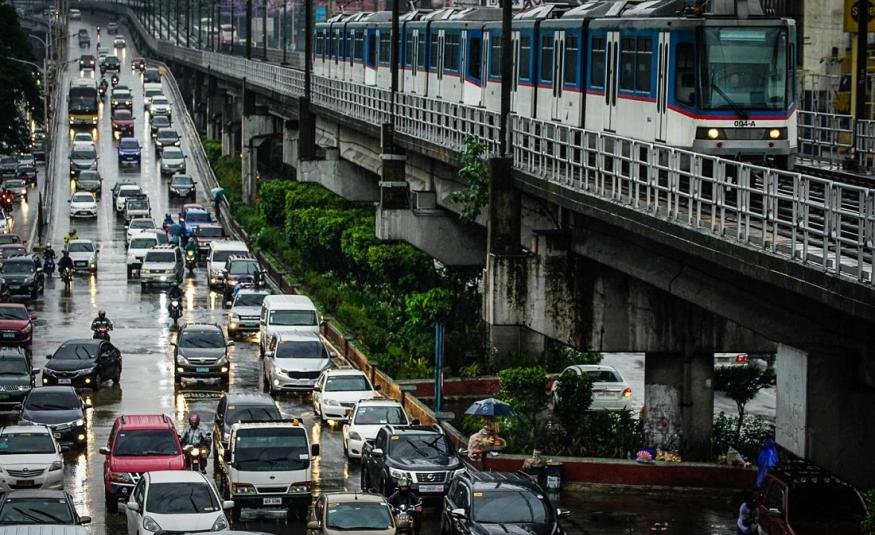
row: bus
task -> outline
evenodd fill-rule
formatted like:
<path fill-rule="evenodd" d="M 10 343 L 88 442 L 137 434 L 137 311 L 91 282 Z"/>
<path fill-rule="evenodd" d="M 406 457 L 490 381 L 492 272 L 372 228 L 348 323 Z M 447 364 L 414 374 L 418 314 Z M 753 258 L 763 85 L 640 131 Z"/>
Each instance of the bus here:
<path fill-rule="evenodd" d="M 98 100 L 99 100 L 97 87 L 94 80 L 82 79 L 71 82 L 68 97 L 68 107 L 69 123 L 71 127 L 96 127 L 98 120 Z"/>

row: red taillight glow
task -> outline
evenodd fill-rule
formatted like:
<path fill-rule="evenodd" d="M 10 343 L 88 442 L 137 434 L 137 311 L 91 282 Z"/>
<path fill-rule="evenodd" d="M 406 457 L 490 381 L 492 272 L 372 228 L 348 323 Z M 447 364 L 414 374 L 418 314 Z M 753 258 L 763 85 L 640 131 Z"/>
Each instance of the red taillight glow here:
<path fill-rule="evenodd" d="M 741 364 L 746 364 L 749 362 L 749 358 L 747 354 L 740 354 L 736 356 L 736 363 Z"/>
<path fill-rule="evenodd" d="M 623 397 L 631 397 L 632 393 L 632 389 L 630 387 L 626 387 L 623 392 Z"/>

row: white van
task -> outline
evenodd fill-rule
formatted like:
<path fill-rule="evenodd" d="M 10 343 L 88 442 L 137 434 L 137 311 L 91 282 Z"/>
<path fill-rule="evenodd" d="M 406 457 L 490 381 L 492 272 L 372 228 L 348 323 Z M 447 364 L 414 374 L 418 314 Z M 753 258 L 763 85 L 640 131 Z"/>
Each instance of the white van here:
<path fill-rule="evenodd" d="M 321 317 L 312 301 L 308 297 L 300 295 L 268 295 L 263 301 L 259 320 L 260 334 L 259 347 L 260 355 L 263 357 L 270 341 L 277 335 L 281 333 L 292 333 L 313 332 L 319 334 Z"/>
<path fill-rule="evenodd" d="M 240 255 L 250 255 L 248 247 L 241 241 L 228 240 L 215 242 L 211 246 L 210 252 L 207 261 L 207 274 L 210 289 L 219 289 L 223 286 L 222 271 L 227 261 L 231 256 Z"/>
<path fill-rule="evenodd" d="M 279 508 L 288 509 L 289 514 L 304 512 L 309 508 L 312 494 L 312 458 L 319 456 L 319 444 L 310 444 L 305 427 L 300 419 L 294 418 L 290 421 L 242 422 L 234 424 L 231 429 L 229 445 L 217 461 L 230 494 L 230 499 L 234 501 L 233 520 L 239 519 L 239 513 L 242 508 Z"/>

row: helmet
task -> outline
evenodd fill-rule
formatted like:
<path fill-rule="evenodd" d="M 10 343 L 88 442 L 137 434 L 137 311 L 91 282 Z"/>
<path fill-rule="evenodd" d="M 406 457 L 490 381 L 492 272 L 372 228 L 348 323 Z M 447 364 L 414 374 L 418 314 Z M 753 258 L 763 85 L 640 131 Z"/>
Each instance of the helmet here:
<path fill-rule="evenodd" d="M 104 310 L 100 310 L 98 313 L 98 318 L 102 320 L 106 319 L 106 313 Z"/>
<path fill-rule="evenodd" d="M 409 488 L 411 484 L 410 478 L 408 475 L 404 474 L 399 479 L 398 483 L 398 487 L 404 489 L 409 489 Z"/>
<path fill-rule="evenodd" d="M 192 427 L 196 427 L 199 426 L 200 422 L 200 417 L 197 413 L 190 415 L 189 419 L 189 423 Z"/>
<path fill-rule="evenodd" d="M 69 255 L 69 251 L 67 249 L 63 249 L 62 253 L 64 257 Z"/>

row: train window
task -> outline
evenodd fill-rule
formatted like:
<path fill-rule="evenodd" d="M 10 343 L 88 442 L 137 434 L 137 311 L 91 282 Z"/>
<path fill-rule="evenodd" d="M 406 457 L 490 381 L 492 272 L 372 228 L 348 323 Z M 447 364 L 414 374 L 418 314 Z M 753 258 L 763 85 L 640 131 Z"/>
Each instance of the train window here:
<path fill-rule="evenodd" d="M 430 56 L 430 71 L 437 73 L 438 71 L 439 45 L 439 37 L 437 32 L 433 32 L 431 35 Z"/>
<path fill-rule="evenodd" d="M 418 35 L 417 61 L 419 68 L 425 68 L 426 49 L 425 42 L 425 36 L 424 31 L 420 31 Z"/>
<path fill-rule="evenodd" d="M 605 83 L 606 46 L 606 41 L 604 37 L 592 37 L 592 44 L 590 82 L 593 87 L 604 87 Z"/>
<path fill-rule="evenodd" d="M 494 33 L 491 35 L 490 48 L 491 50 L 489 64 L 489 75 L 493 78 L 501 78 L 501 68 L 502 38 L 500 34 Z"/>
<path fill-rule="evenodd" d="M 621 41 L 620 68 L 620 79 L 619 86 L 621 90 L 635 91 L 635 86 L 634 78 L 635 74 L 635 59 L 636 53 L 635 49 L 636 41 L 634 37 L 623 37 Z"/>
<path fill-rule="evenodd" d="M 390 35 L 389 31 L 381 31 L 379 37 L 379 62 L 382 64 L 387 64 L 390 62 L 391 46 L 391 42 Z"/>
<path fill-rule="evenodd" d="M 637 42 L 636 69 L 635 86 L 636 90 L 642 92 L 651 92 L 652 50 L 652 39 L 649 37 L 638 37 Z"/>
<path fill-rule="evenodd" d="M 363 61 L 364 57 L 364 36 L 363 31 L 359 30 L 354 32 L 354 52 L 352 60 Z"/>
<path fill-rule="evenodd" d="M 563 83 L 566 85 L 576 85 L 578 81 L 578 69 L 579 53 L 578 36 L 566 35 L 564 57 L 564 69 Z"/>
<path fill-rule="evenodd" d="M 468 76 L 478 81 L 481 79 L 482 58 L 482 37 L 470 37 L 468 41 L 469 47 L 469 58 L 467 66 L 467 72 Z"/>
<path fill-rule="evenodd" d="M 322 53 L 322 47 L 323 39 L 321 33 L 320 33 L 316 35 L 315 44 L 315 54 L 318 58 Z"/>
<path fill-rule="evenodd" d="M 404 66 L 411 67 L 413 66 L 413 59 L 414 37 L 412 32 L 407 34 L 405 44 L 404 63 L 403 61 Z"/>
<path fill-rule="evenodd" d="M 368 35 L 367 52 L 367 65 L 372 66 L 376 65 L 377 53 L 377 37 L 375 33 L 371 33 Z"/>
<path fill-rule="evenodd" d="M 530 71 L 531 61 L 530 57 L 531 53 L 531 38 L 527 35 L 521 35 L 519 41 L 520 50 L 519 55 L 519 63 L 518 67 L 519 77 L 520 80 L 529 80 L 531 76 Z"/>
<path fill-rule="evenodd" d="M 692 43 L 679 43 L 676 48 L 675 81 L 675 99 L 678 103 L 693 106 L 695 105 L 695 78 L 694 55 L 694 48 Z"/>
<path fill-rule="evenodd" d="M 553 80 L 554 48 L 554 38 L 552 34 L 542 36 L 541 41 L 540 72 L 540 80 L 544 82 L 550 82 Z"/>
<path fill-rule="evenodd" d="M 448 32 L 445 34 L 444 53 L 444 70 L 458 72 L 459 66 L 459 34 L 454 32 Z"/>

